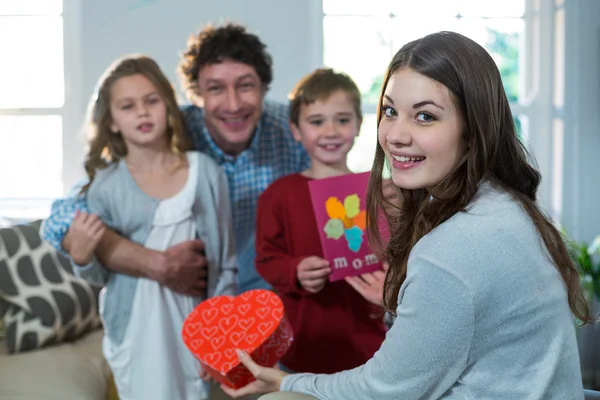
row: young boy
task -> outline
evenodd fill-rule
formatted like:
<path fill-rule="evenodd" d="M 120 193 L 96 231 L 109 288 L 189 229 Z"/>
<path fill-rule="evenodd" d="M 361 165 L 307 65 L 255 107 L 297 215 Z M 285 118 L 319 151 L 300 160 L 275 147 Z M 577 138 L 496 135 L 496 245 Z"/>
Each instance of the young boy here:
<path fill-rule="evenodd" d="M 260 275 L 274 287 L 282 298 L 287 315 L 294 329 L 294 340 L 292 346 L 280 361 L 283 369 L 296 372 L 333 373 L 363 365 L 379 349 L 386 332 L 380 312 L 345 281 L 327 282 L 332 267 L 323 257 L 319 236 L 310 197 L 308 182 L 313 179 L 319 179 L 351 173 L 347 165 L 347 154 L 352 148 L 362 122 L 359 91 L 356 85 L 347 75 L 328 69 L 318 69 L 301 80 L 291 94 L 290 122 L 294 138 L 302 144 L 311 158 L 311 167 L 303 172 L 286 176 L 276 181 L 263 192 L 258 201 L 256 241 L 256 268 Z"/>

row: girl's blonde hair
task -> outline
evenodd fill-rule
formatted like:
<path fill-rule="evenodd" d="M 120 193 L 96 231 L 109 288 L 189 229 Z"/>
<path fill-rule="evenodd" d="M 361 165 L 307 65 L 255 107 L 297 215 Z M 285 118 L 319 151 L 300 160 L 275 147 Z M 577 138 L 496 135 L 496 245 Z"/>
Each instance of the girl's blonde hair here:
<path fill-rule="evenodd" d="M 90 181 L 83 187 L 82 192 L 86 191 L 93 180 L 97 169 L 103 169 L 126 156 L 127 148 L 123 137 L 119 134 L 115 134 L 111 129 L 112 117 L 110 111 L 110 92 L 114 83 L 124 77 L 140 74 L 147 78 L 156 88 L 160 96 L 166 104 L 167 112 L 167 133 L 171 149 L 176 154 L 182 154 L 191 149 L 191 145 L 185 133 L 182 115 L 181 115 L 173 87 L 156 62 L 145 55 L 133 54 L 117 59 L 103 74 L 98 82 L 96 90 L 89 104 L 85 128 L 88 138 L 88 151 L 84 164 L 85 170 Z"/>

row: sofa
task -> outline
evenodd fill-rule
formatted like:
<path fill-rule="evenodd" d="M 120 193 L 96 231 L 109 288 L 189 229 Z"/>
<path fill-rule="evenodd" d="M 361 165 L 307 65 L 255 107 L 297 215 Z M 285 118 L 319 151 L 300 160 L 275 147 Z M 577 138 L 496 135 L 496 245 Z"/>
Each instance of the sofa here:
<path fill-rule="evenodd" d="M 100 288 L 94 287 L 74 275 L 69 261 L 41 239 L 39 232 L 42 221 L 7 224 L 0 221 L 0 400 L 118 400 L 116 389 L 107 363 L 102 354 L 101 347 L 103 333 L 98 313 L 98 299 Z M 216 384 L 212 387 L 211 400 L 231 400 Z M 254 400 L 260 396 L 247 396 L 242 400 Z"/>
<path fill-rule="evenodd" d="M 114 392 L 110 382 L 110 372 L 102 355 L 100 346 L 102 335 L 101 330 L 97 330 L 75 341 L 36 350 L 15 354 L 8 354 L 6 346 L 0 347 L 0 399 L 34 399 L 38 400 L 47 399 L 75 399 L 104 400 L 117 397 L 108 394 Z"/>
<path fill-rule="evenodd" d="M 103 333 L 98 313 L 97 301 L 100 289 L 91 286 L 86 282 L 73 275 L 70 263 L 49 245 L 41 240 L 39 233 L 40 221 L 0 227 L 0 326 L 0 399 L 23 400 L 63 399 L 104 400 L 117 398 L 109 368 L 102 355 L 101 344 Z"/>

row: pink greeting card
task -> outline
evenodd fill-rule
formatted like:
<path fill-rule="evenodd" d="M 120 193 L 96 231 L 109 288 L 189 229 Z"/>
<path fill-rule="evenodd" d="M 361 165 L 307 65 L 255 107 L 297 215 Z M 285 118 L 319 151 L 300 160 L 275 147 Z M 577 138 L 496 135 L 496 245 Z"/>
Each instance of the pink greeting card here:
<path fill-rule="evenodd" d="M 347 276 L 354 276 L 377 270 L 382 268 L 382 264 L 372 252 L 368 245 L 366 235 L 366 192 L 370 172 L 365 172 L 309 181 L 309 188 L 313 207 L 315 214 L 324 256 L 331 264 L 333 271 L 330 277 L 330 281 L 340 280 Z"/>

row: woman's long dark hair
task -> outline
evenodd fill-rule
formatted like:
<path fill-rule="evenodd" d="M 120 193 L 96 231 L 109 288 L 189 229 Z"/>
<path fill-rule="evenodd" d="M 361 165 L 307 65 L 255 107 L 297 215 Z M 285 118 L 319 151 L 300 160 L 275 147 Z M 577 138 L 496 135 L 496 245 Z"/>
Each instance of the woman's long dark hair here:
<path fill-rule="evenodd" d="M 463 138 L 468 148 L 454 170 L 428 193 L 425 189 L 415 190 L 397 189 L 400 200 L 397 204 L 392 204 L 384 198 L 382 189 L 384 168 L 389 168 L 381 145 L 377 146 L 373 168 L 370 177 L 367 202 L 368 212 L 368 233 L 370 242 L 389 267 L 385 282 L 384 305 L 393 313 L 397 307 L 399 289 L 406 276 L 408 258 L 412 248 L 422 237 L 458 212 L 464 211 L 473 198 L 481 181 L 489 180 L 498 185 L 520 203 L 532 220 L 565 284 L 572 313 L 584 323 L 591 320 L 589 309 L 581 289 L 579 277 L 561 234 L 536 203 L 536 194 L 541 178 L 540 174 L 529 162 L 529 154 L 517 136 L 513 118 L 497 66 L 485 49 L 469 38 L 453 32 L 439 32 L 406 44 L 393 58 L 386 73 L 379 104 L 377 121 L 381 121 L 382 98 L 391 75 L 406 67 L 446 86 L 453 96 L 463 122 Z M 379 230 L 389 230 L 390 238 L 383 238 Z M 381 227 L 379 217 L 383 214 L 388 225 Z M 432 195 L 435 202 L 426 201 Z"/>

